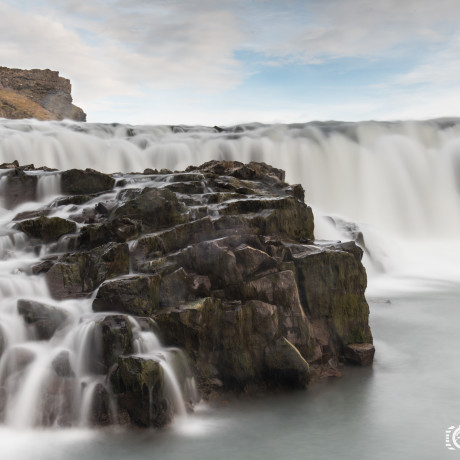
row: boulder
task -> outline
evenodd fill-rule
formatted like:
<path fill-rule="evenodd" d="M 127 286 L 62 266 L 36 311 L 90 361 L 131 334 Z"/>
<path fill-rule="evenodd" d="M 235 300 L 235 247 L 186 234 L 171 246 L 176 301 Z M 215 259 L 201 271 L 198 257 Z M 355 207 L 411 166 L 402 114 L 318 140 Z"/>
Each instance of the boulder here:
<path fill-rule="evenodd" d="M 17 224 L 16 228 L 25 233 L 30 238 L 35 238 L 47 243 L 56 241 L 63 235 L 75 232 L 77 228 L 75 222 L 57 217 L 48 217 L 42 216 L 37 218 L 22 221 Z"/>
<path fill-rule="evenodd" d="M 96 335 L 99 357 L 98 361 L 102 366 L 102 372 L 106 372 L 112 366 L 117 363 L 118 356 L 123 355 L 127 355 L 133 352 L 133 336 L 132 327 L 128 317 L 121 315 L 108 315 L 96 323 Z"/>
<path fill-rule="evenodd" d="M 344 349 L 344 354 L 345 358 L 348 362 L 362 366 L 367 366 L 372 364 L 374 357 L 375 353 L 375 349 L 372 343 L 358 343 L 356 344 L 348 344 Z"/>
<path fill-rule="evenodd" d="M 104 281 L 111 278 L 129 273 L 129 249 L 126 243 L 109 243 L 94 249 L 90 252 L 77 252 L 63 255 L 58 260 L 46 273 L 46 280 L 52 296 L 57 299 L 62 299 L 89 295 Z"/>
<path fill-rule="evenodd" d="M 273 345 L 265 349 L 265 361 L 266 371 L 270 380 L 283 385 L 298 387 L 305 387 L 308 383 L 310 379 L 310 370 L 307 362 L 293 344 L 289 342 L 286 338 L 282 337 L 276 341 Z"/>
<path fill-rule="evenodd" d="M 67 378 L 72 378 L 76 376 L 71 366 L 70 361 L 70 356 L 68 350 L 64 350 L 57 354 L 53 360 L 51 364 L 54 371 L 58 377 Z"/>
<path fill-rule="evenodd" d="M 93 303 L 93 310 L 97 312 L 108 311 L 116 311 L 129 314 L 144 316 L 150 315 L 159 308 L 160 276 L 156 275 L 136 275 L 105 282 L 99 289 L 96 297 Z"/>
<path fill-rule="evenodd" d="M 152 188 L 147 187 L 141 190 L 132 189 L 125 192 L 118 198 L 125 202 L 115 209 L 111 214 L 111 219 L 123 217 L 132 219 L 141 222 L 144 231 L 153 231 L 176 225 L 184 222 L 187 218 L 181 213 L 184 211 L 183 207 L 179 202 L 176 195 L 169 190 Z"/>
<path fill-rule="evenodd" d="M 325 249 L 315 246 L 305 245 L 301 253 L 298 247 L 291 248 L 295 266 L 300 296 L 305 310 L 313 319 L 326 318 L 330 323 L 331 338 L 341 351 L 345 345 L 352 343 L 372 343 L 372 337 L 368 322 L 369 308 L 364 295 L 367 282 L 365 269 L 353 253 L 340 250 Z"/>
<path fill-rule="evenodd" d="M 164 372 L 160 362 L 151 359 L 133 356 L 119 356 L 117 367 L 111 375 L 110 380 L 112 391 L 116 399 L 119 411 L 125 411 L 129 416 L 132 424 L 142 427 L 162 427 L 172 419 L 174 411 L 174 403 L 167 395 Z"/>
<path fill-rule="evenodd" d="M 49 340 L 54 335 L 55 331 L 63 325 L 68 320 L 68 314 L 64 311 L 56 307 L 30 300 L 20 299 L 17 303 L 18 312 L 23 318 L 26 324 L 30 325 L 33 329 L 38 340 Z"/>
<path fill-rule="evenodd" d="M 12 209 L 21 204 L 30 201 L 35 201 L 37 197 L 37 192 L 38 176 L 25 173 L 22 169 L 17 168 L 7 175 L 6 185 L 3 190 L 4 196 L 4 204 L 7 209 Z"/>
<path fill-rule="evenodd" d="M 77 195 L 88 195 L 111 190 L 115 183 L 115 179 L 108 175 L 89 168 L 85 169 L 86 170 L 73 169 L 65 171 L 61 173 L 61 189 L 64 194 Z"/>

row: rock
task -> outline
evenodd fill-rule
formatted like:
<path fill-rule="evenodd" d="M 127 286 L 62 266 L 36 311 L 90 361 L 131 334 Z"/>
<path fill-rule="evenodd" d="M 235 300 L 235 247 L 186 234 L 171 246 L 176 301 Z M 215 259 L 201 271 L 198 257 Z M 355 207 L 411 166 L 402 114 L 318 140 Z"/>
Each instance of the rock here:
<path fill-rule="evenodd" d="M 344 349 L 344 355 L 347 361 L 362 366 L 367 366 L 372 364 L 374 357 L 375 353 L 375 349 L 372 343 L 359 343 L 355 344 L 348 344 Z"/>
<path fill-rule="evenodd" d="M 67 350 L 63 350 L 54 358 L 51 364 L 53 369 L 57 376 L 64 378 L 71 378 L 75 377 L 75 374 L 71 367 L 70 360 L 69 352 Z"/>
<path fill-rule="evenodd" d="M 310 379 L 310 370 L 307 362 L 296 348 L 285 338 L 283 337 L 276 341 L 274 345 L 265 349 L 265 359 L 266 371 L 272 381 L 278 382 L 283 385 L 298 387 L 305 387 L 308 383 Z"/>
<path fill-rule="evenodd" d="M 118 311 L 124 313 L 143 316 L 151 315 L 153 311 L 157 310 L 159 306 L 160 276 L 156 275 L 137 275 L 105 282 L 99 289 L 96 297 L 93 303 L 93 310 L 97 312 L 106 311 Z"/>
<path fill-rule="evenodd" d="M 65 171 L 61 173 L 61 188 L 63 193 L 75 195 L 85 195 L 98 193 L 111 190 L 115 183 L 115 179 L 108 175 L 99 172 L 89 168 L 85 169 L 86 170 L 73 169 Z"/>
<path fill-rule="evenodd" d="M 193 297 L 192 292 L 192 281 L 183 268 L 181 268 L 168 275 L 162 277 L 160 287 L 160 300 L 159 298 L 160 307 L 172 307 L 191 299 Z"/>
<path fill-rule="evenodd" d="M 55 331 L 63 325 L 68 320 L 68 314 L 64 311 L 58 308 L 48 305 L 30 300 L 20 299 L 17 303 L 18 312 L 24 319 L 25 323 L 32 326 L 38 340 L 49 340 L 54 335 Z"/>
<path fill-rule="evenodd" d="M 0 359 L 2 355 L 4 350 L 6 349 L 6 340 L 4 332 L 1 326 L 0 327 Z"/>
<path fill-rule="evenodd" d="M 35 219 L 25 220 L 17 224 L 15 227 L 25 233 L 28 237 L 39 239 L 46 243 L 58 240 L 61 236 L 67 234 L 76 232 L 76 223 L 71 221 L 57 217 L 51 217 L 51 218 L 43 216 Z"/>
<path fill-rule="evenodd" d="M 132 356 L 129 357 L 121 356 L 118 359 L 118 365 L 115 371 L 111 374 L 110 380 L 112 391 L 116 398 L 119 410 L 127 412 L 130 417 L 131 423 L 143 427 L 149 427 L 149 426 L 160 427 L 168 423 L 172 418 L 174 410 L 174 404 L 166 395 L 164 372 L 162 366 L 157 362 L 151 359 Z"/>
<path fill-rule="evenodd" d="M 12 209 L 25 202 L 31 201 L 35 201 L 37 197 L 37 191 L 38 177 L 35 175 L 30 175 L 24 172 L 22 169 L 17 168 L 7 175 L 6 186 L 3 191 L 4 195 L 4 204 L 7 209 Z"/>
<path fill-rule="evenodd" d="M 57 120 L 70 119 L 78 121 L 86 121 L 86 115 L 82 109 L 72 104 L 71 87 L 70 81 L 59 76 L 59 72 L 48 70 L 31 69 L 33 70 L 12 69 L 5 67 L 0 67 L 0 86 L 1 90 L 0 99 L 0 116 L 4 118 L 24 118 L 53 119 Z"/>
<path fill-rule="evenodd" d="M 46 272 L 46 280 L 52 296 L 57 299 L 62 299 L 87 295 L 91 293 L 95 289 L 104 281 L 113 277 L 129 273 L 129 250 L 126 243 L 110 243 L 99 247 L 90 252 L 77 252 L 68 254 L 61 256 L 55 264 Z"/>
<path fill-rule="evenodd" d="M 128 218 L 120 218 L 112 221 L 111 222 L 87 225 L 81 229 L 78 246 L 85 249 L 91 249 L 112 241 L 119 242 L 125 242 L 133 239 L 139 236 L 141 226 L 138 222 Z"/>
<path fill-rule="evenodd" d="M 120 315 L 108 315 L 96 323 L 96 336 L 100 346 L 100 357 L 99 361 L 103 366 L 103 372 L 106 372 L 112 365 L 117 364 L 118 356 L 123 355 L 127 355 L 133 352 L 133 334 L 131 325 L 129 320 L 126 316 Z"/>
<path fill-rule="evenodd" d="M 330 323 L 331 336 L 335 344 L 340 348 L 351 343 L 362 343 L 373 342 L 368 322 L 369 308 L 364 295 L 367 282 L 365 269 L 352 253 L 338 250 L 326 250 L 320 247 L 305 245 L 291 248 L 295 265 L 300 296 L 305 310 L 313 319 L 326 318 Z"/>
<path fill-rule="evenodd" d="M 126 217 L 131 219 L 140 221 L 144 231 L 152 231 L 176 225 L 184 222 L 185 218 L 182 214 L 183 208 L 179 202 L 175 194 L 169 190 L 149 188 L 147 187 L 141 190 L 132 189 L 123 193 L 119 198 L 126 201 L 112 212 L 112 218 Z"/>
<path fill-rule="evenodd" d="M 97 383 L 93 391 L 93 395 L 90 409 L 87 421 L 92 425 L 98 425 L 96 426 L 107 425 L 112 422 L 110 414 L 111 413 L 110 406 L 110 396 L 108 391 L 106 387 L 101 383 Z M 121 422 L 121 420 L 117 420 L 117 422 Z"/>
<path fill-rule="evenodd" d="M 14 169 L 19 167 L 19 162 L 16 160 L 15 160 L 11 163 L 3 163 L 0 165 L 0 169 Z"/>

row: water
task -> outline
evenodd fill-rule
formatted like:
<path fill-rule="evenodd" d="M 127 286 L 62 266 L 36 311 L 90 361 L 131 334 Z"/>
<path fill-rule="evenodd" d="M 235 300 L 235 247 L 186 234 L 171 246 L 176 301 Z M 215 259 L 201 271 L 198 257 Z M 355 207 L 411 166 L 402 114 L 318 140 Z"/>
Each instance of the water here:
<path fill-rule="evenodd" d="M 63 169 L 74 167 L 126 172 L 154 168 L 180 169 L 215 158 L 264 161 L 286 170 L 288 182 L 301 182 L 306 190 L 306 202 L 314 206 L 317 237 L 343 238 L 343 233 L 320 216 L 331 216 L 356 223 L 363 234 L 368 254 L 364 260 L 370 277 L 368 296 L 371 308 L 371 322 L 377 353 L 372 369 L 347 369 L 344 378 L 315 385 L 306 392 L 229 402 L 218 407 L 200 406 L 192 417 L 159 431 L 134 432 L 117 429 L 92 430 L 85 428 L 42 430 L 24 428 L 12 410 L 12 423 L 0 429 L 2 459 L 77 459 L 143 459 L 150 458 L 179 459 L 218 458 L 251 459 L 306 458 L 421 459 L 446 458 L 453 455 L 444 445 L 446 428 L 460 425 L 460 410 L 456 393 L 460 372 L 456 363 L 459 357 L 460 236 L 460 123 L 457 119 L 414 123 L 335 123 L 276 126 L 251 125 L 219 134 L 204 128 L 140 127 L 47 122 L 7 121 L 0 122 L 0 163 L 14 160 Z M 14 269 L 30 265 L 31 257 L 5 223 L 11 220 L 12 212 L 0 210 L 0 244 L 0 288 L 3 294 L 0 315 L 8 318 L 9 340 L 21 347 L 27 334 L 12 316 L 10 297 L 47 298 L 42 285 Z M 42 199 L 56 194 L 57 176 L 44 181 Z M 137 335 L 138 352 L 158 354 L 158 343 L 151 337 L 145 340 L 150 348 L 146 351 Z M 84 375 L 84 350 L 76 350 Z M 85 314 L 85 306 L 80 304 L 78 318 Z M 21 210 L 37 206 L 25 204 Z M 48 356 L 35 348 L 39 356 Z"/>

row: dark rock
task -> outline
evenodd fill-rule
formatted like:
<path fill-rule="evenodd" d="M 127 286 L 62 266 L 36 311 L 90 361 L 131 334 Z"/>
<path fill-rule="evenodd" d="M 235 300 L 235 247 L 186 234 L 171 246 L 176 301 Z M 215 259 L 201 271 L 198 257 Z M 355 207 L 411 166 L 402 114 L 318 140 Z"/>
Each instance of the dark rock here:
<path fill-rule="evenodd" d="M 33 219 L 38 217 L 47 216 L 51 213 L 51 209 L 41 209 L 39 210 L 27 211 L 19 213 L 13 218 L 13 221 L 21 221 L 27 219 Z"/>
<path fill-rule="evenodd" d="M 182 214 L 183 208 L 174 193 L 168 190 L 148 188 L 141 190 L 129 190 L 120 197 L 127 200 L 124 203 L 113 211 L 112 216 L 114 218 L 126 217 L 135 220 L 141 221 L 144 231 L 152 231 L 176 225 L 184 222 L 185 218 Z"/>
<path fill-rule="evenodd" d="M 363 366 L 367 366 L 372 364 L 374 357 L 375 353 L 375 349 L 372 343 L 358 343 L 356 344 L 348 344 L 344 349 L 344 353 L 345 359 L 349 362 Z"/>
<path fill-rule="evenodd" d="M 94 249 L 90 252 L 79 252 L 68 254 L 61 256 L 51 269 L 46 272 L 46 280 L 52 296 L 57 299 L 61 299 L 90 294 L 95 289 L 104 281 L 113 277 L 129 273 L 129 250 L 127 244 L 108 243 L 108 244 Z"/>
<path fill-rule="evenodd" d="M 118 356 L 123 355 L 127 355 L 133 352 L 133 334 L 131 325 L 129 320 L 126 316 L 120 315 L 109 315 L 97 322 L 96 336 L 98 341 L 100 341 L 100 348 L 101 357 L 100 359 L 105 373 L 112 365 L 117 364 Z"/>
<path fill-rule="evenodd" d="M 96 298 L 93 302 L 93 310 L 98 312 L 105 311 L 118 311 L 124 313 L 142 316 L 145 315 L 151 315 L 153 311 L 157 310 L 159 306 L 160 276 L 156 275 L 137 275 L 105 282 L 99 289 Z"/>
<path fill-rule="evenodd" d="M 76 223 L 71 221 L 57 217 L 51 217 L 51 218 L 42 216 L 38 218 L 20 222 L 15 226 L 29 237 L 39 239 L 46 243 L 56 241 L 63 235 L 76 232 Z"/>
<path fill-rule="evenodd" d="M 87 421 L 92 425 L 98 425 L 96 426 L 107 425 L 112 422 L 110 414 L 111 413 L 110 406 L 110 395 L 106 387 L 102 384 L 98 383 L 94 389 L 93 394 L 89 415 Z M 121 420 L 117 420 L 117 422 L 121 422 Z"/>
<path fill-rule="evenodd" d="M 270 379 L 283 385 L 299 387 L 305 387 L 308 383 L 310 379 L 310 370 L 307 362 L 296 348 L 286 339 L 283 337 L 278 340 L 271 347 L 267 347 L 265 351 L 265 360 L 266 370 Z"/>
<path fill-rule="evenodd" d="M 25 202 L 31 201 L 35 201 L 37 197 L 37 191 L 38 177 L 35 175 L 30 175 L 18 168 L 17 168 L 8 174 L 4 191 L 4 201 L 6 209 L 12 209 Z"/>
<path fill-rule="evenodd" d="M 36 334 L 38 340 L 49 340 L 54 335 L 55 331 L 65 323 L 68 318 L 68 314 L 64 311 L 55 307 L 30 300 L 20 299 L 17 303 L 18 312 L 27 324 L 32 326 Z"/>
<path fill-rule="evenodd" d="M 166 394 L 164 372 L 162 366 L 157 362 L 151 359 L 136 357 L 128 357 L 120 356 L 118 359 L 118 365 L 116 369 L 112 374 L 110 378 L 112 390 L 116 398 L 119 410 L 125 411 L 129 414 L 131 422 L 136 425 L 143 427 L 150 427 L 148 426 L 161 427 L 168 423 L 172 418 L 174 410 L 174 406 L 173 401 L 168 398 Z"/>
<path fill-rule="evenodd" d="M 62 192 L 66 194 L 81 195 L 86 195 L 98 193 L 110 190 L 112 189 L 115 183 L 115 179 L 110 176 L 88 168 L 84 170 L 73 169 L 62 172 L 61 177 L 61 184 Z"/>
<path fill-rule="evenodd" d="M 135 238 L 139 235 L 141 228 L 140 224 L 138 222 L 128 218 L 119 218 L 110 222 L 87 225 L 81 229 L 79 240 L 79 247 L 90 249 L 107 243 L 111 241 L 120 242 L 125 242 Z"/>
<path fill-rule="evenodd" d="M 326 250 L 316 246 L 309 246 L 305 245 L 302 252 L 293 252 L 293 259 L 295 264 L 300 295 L 305 310 L 313 319 L 320 318 L 327 318 L 330 322 L 330 329 L 334 342 L 341 348 L 345 345 L 352 343 L 362 343 L 373 342 L 368 322 L 369 308 L 364 295 L 367 282 L 365 269 L 352 253 L 333 250 Z"/>
<path fill-rule="evenodd" d="M 57 376 L 65 378 L 71 378 L 75 377 L 75 374 L 71 367 L 70 360 L 69 352 L 67 350 L 63 350 L 53 359 L 52 363 L 52 367 L 55 372 Z"/>
<path fill-rule="evenodd" d="M 16 160 L 15 160 L 11 163 L 4 163 L 0 165 L 0 169 L 14 169 L 19 167 L 19 162 Z"/>

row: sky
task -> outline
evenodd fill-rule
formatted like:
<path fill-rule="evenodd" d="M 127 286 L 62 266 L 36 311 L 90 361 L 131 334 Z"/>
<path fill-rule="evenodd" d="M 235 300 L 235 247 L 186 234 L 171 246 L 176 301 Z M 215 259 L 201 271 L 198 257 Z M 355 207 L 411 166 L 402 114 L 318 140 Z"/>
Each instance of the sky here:
<path fill-rule="evenodd" d="M 137 124 L 179 124 L 230 125 L 255 121 L 265 123 L 293 123 L 317 120 L 343 120 L 347 121 L 421 119 L 460 115 L 460 2 L 456 0 L 217 0 L 0 0 L 0 65 L 22 69 L 48 68 L 71 80 L 74 103 L 87 111 L 89 122 L 115 122 Z"/>

